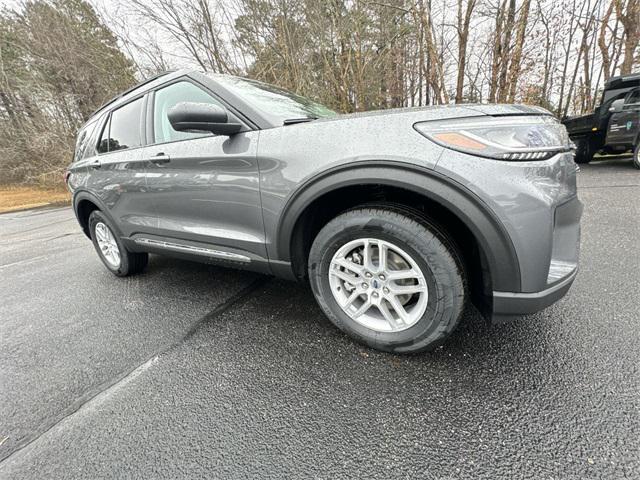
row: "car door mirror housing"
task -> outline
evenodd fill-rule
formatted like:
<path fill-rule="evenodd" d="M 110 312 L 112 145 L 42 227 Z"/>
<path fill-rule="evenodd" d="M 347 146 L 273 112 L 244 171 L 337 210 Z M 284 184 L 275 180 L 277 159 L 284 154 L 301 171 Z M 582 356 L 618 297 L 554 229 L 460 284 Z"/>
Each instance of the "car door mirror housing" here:
<path fill-rule="evenodd" d="M 612 103 L 610 109 L 609 107 L 609 111 L 613 113 L 617 113 L 622 111 L 624 106 L 624 99 L 618 99 L 613 102 Z"/>
<path fill-rule="evenodd" d="M 208 103 L 181 102 L 172 107 L 167 113 L 168 118 L 174 130 L 179 131 L 189 131 L 194 132 L 203 131 L 210 132 L 217 135 L 224 135 L 228 136 L 239 132 L 242 128 L 242 124 L 229 122 L 227 112 L 223 107 Z"/>

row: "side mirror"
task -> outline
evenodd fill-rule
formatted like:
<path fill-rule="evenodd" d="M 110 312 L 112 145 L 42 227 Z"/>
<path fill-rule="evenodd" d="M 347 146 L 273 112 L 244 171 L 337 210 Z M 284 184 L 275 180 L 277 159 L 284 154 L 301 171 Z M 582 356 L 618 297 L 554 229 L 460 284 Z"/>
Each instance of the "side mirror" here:
<path fill-rule="evenodd" d="M 612 103 L 610 109 L 609 107 L 609 112 L 614 113 L 618 113 L 623 111 L 624 103 L 624 99 L 618 99 L 613 102 Z"/>
<path fill-rule="evenodd" d="M 167 113 L 168 118 L 173 128 L 177 131 L 206 131 L 218 135 L 222 135 L 229 136 L 239 132 L 243 126 L 238 123 L 229 123 L 226 110 L 214 104 L 186 102 L 181 102 L 172 107 Z"/>

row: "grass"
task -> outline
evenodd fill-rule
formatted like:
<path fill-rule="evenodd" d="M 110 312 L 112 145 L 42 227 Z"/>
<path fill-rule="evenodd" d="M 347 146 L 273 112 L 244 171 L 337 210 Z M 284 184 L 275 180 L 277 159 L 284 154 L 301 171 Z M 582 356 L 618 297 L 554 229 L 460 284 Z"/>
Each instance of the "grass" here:
<path fill-rule="evenodd" d="M 70 194 L 67 190 L 60 188 L 45 188 L 33 186 L 0 186 L 0 213 L 44 206 L 51 204 L 64 204 L 70 201 Z"/>

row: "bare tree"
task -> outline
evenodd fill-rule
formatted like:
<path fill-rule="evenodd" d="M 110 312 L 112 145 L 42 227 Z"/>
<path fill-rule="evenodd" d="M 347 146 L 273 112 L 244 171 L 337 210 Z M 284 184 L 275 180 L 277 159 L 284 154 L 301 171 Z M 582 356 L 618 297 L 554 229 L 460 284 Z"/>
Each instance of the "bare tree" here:
<path fill-rule="evenodd" d="M 544 106 L 561 116 L 592 110 L 604 80 L 636 70 L 640 60 L 639 37 L 640 0 L 87 0 L 102 4 L 99 17 L 86 0 L 30 0 L 0 11 L 0 172 L 10 171 L 13 178 L 28 179 L 46 162 L 44 170 L 55 172 L 70 154 L 75 130 L 98 105 L 111 95 L 146 76 L 172 67 L 195 66 L 207 71 L 238 74 L 273 83 L 315 99 L 343 112 L 407 106 L 471 102 L 522 102 Z M 43 158 L 38 152 L 55 151 L 54 144 L 60 153 Z"/>
<path fill-rule="evenodd" d="M 467 50 L 471 20 L 477 0 L 467 0 L 466 4 L 466 8 L 463 9 L 463 0 L 457 0 L 457 23 L 456 27 L 458 39 L 458 64 L 456 84 L 456 90 L 455 103 L 462 103 L 463 99 L 463 93 L 464 85 Z"/>
<path fill-rule="evenodd" d="M 525 36 L 528 20 L 531 0 L 524 0 L 520 8 L 517 21 L 515 42 L 509 61 L 510 66 L 509 71 L 508 91 L 505 99 L 509 102 L 514 102 L 516 95 L 516 89 L 521 70 L 522 54 L 525 40 Z"/>
<path fill-rule="evenodd" d="M 223 47 L 223 32 L 218 20 L 222 17 L 222 10 L 213 12 L 207 0 L 130 0 L 132 9 L 139 15 L 152 22 L 167 32 L 186 49 L 199 65 L 205 70 L 224 73 L 234 73 L 236 70 L 229 60 L 227 49 Z"/>
<path fill-rule="evenodd" d="M 131 86 L 135 81 L 133 64 L 119 49 L 111 31 L 102 24 L 92 7 L 85 2 L 74 0 L 56 0 L 52 1 L 31 1 L 14 10 L 0 11 L 0 177 L 4 181 L 20 181 L 45 182 L 60 178 L 60 171 L 67 165 L 72 153 L 75 134 L 78 128 L 96 108 L 118 92 Z"/>
<path fill-rule="evenodd" d="M 640 0 L 612 0 L 616 10 L 617 15 L 624 28 L 624 57 L 620 69 L 620 74 L 630 74 L 634 63 L 636 59 L 637 51 L 640 40 Z"/>

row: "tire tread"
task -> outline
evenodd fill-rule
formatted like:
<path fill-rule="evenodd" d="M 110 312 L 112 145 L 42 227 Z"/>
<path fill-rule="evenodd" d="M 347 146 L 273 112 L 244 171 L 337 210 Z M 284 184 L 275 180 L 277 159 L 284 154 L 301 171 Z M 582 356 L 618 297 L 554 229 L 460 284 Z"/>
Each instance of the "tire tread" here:
<path fill-rule="evenodd" d="M 442 344 L 458 325 L 466 304 L 467 294 L 467 277 L 461 255 L 455 242 L 444 228 L 429 218 L 427 214 L 407 206 L 388 202 L 377 202 L 360 205 L 344 211 L 326 224 L 313 242 L 309 258 L 309 275 L 316 299 L 325 313 L 334 324 L 343 330 L 342 321 L 338 319 L 327 303 L 321 299 L 320 290 L 315 284 L 313 271 L 316 267 L 315 263 L 321 257 L 322 247 L 317 242 L 323 241 L 323 235 L 332 235 L 334 231 L 339 231 L 338 224 L 353 217 L 361 218 L 386 216 L 388 220 L 414 235 L 418 235 L 425 230 L 439 240 L 439 243 L 430 243 L 428 248 L 439 250 L 436 254 L 450 257 L 455 267 L 455 271 L 452 276 L 455 283 L 451 285 L 451 304 L 442 308 L 449 309 L 450 313 L 441 319 L 447 322 L 439 324 L 436 333 L 409 343 L 390 344 L 356 334 L 352 331 L 348 332 L 357 340 L 375 348 L 386 351 L 400 353 L 413 353 L 431 350 Z M 426 255 L 428 250 L 422 250 L 421 254 Z M 443 296 L 439 301 L 445 301 Z"/>

